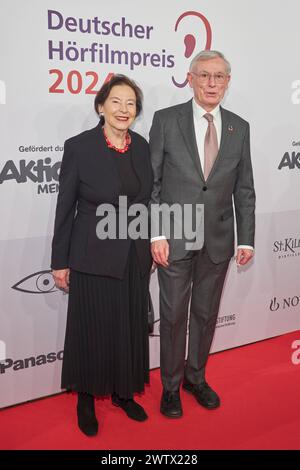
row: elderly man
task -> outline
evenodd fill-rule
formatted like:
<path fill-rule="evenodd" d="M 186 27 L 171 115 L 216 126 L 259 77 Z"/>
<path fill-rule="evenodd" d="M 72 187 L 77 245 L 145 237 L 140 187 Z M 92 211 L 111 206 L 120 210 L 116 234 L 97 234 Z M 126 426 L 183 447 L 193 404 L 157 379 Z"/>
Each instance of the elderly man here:
<path fill-rule="evenodd" d="M 154 174 L 154 184 L 151 201 L 152 206 L 166 204 L 170 207 L 177 202 L 183 209 L 185 204 L 191 204 L 194 208 L 199 204 L 204 204 L 204 243 L 197 249 L 192 249 L 183 235 L 180 240 L 171 233 L 164 233 L 164 226 L 154 217 L 152 221 L 152 239 L 151 247 L 154 260 L 158 265 L 158 275 L 160 290 L 161 375 L 163 387 L 160 412 L 169 418 L 178 418 L 183 414 L 180 396 L 180 386 L 183 381 L 183 390 L 193 394 L 199 404 L 208 409 L 215 409 L 221 404 L 218 395 L 205 381 L 205 368 L 214 333 L 222 291 L 229 263 L 234 254 L 234 211 L 236 217 L 237 239 L 236 263 L 244 266 L 253 256 L 255 221 L 255 195 L 250 154 L 249 124 L 245 120 L 220 106 L 230 80 L 231 67 L 223 54 L 217 51 L 202 51 L 192 60 L 188 74 L 188 80 L 194 94 L 193 99 L 186 103 L 161 110 L 155 113 L 150 134 L 151 157 Z M 188 355 L 185 363 L 187 322 L 189 303 L 190 310 Z"/>

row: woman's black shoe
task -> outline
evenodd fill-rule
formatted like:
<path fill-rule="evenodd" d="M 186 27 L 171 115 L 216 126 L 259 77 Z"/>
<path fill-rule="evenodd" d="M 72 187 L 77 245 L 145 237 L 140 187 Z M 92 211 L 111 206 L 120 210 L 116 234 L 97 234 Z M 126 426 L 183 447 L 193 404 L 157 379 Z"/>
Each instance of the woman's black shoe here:
<path fill-rule="evenodd" d="M 94 398 L 92 395 L 85 393 L 78 393 L 77 413 L 78 421 L 78 425 L 80 429 L 85 435 L 90 436 L 95 436 L 98 431 L 98 422 L 95 415 Z"/>
<path fill-rule="evenodd" d="M 148 417 L 143 408 L 137 403 L 132 399 L 124 399 L 113 393 L 112 398 L 112 404 L 123 409 L 129 418 L 140 422 L 145 421 Z"/>

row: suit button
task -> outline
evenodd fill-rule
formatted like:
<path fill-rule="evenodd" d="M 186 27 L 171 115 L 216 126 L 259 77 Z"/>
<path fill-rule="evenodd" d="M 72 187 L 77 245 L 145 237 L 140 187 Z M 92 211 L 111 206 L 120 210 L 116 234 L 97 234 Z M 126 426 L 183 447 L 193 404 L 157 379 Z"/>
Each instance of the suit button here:
<path fill-rule="evenodd" d="M 203 188 L 203 191 L 206 191 L 208 189 L 207 186 L 203 186 L 202 190 Z"/>

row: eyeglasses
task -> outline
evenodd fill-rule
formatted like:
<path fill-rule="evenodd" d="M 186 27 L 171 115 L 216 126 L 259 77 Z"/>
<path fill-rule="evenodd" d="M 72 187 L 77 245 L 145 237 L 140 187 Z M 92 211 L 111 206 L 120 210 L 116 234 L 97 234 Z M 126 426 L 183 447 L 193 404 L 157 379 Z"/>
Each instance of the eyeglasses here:
<path fill-rule="evenodd" d="M 213 78 L 216 84 L 220 85 L 224 84 L 228 75 L 223 74 L 221 73 L 211 74 L 207 72 L 200 72 L 199 74 L 194 72 L 189 72 L 194 75 L 199 79 L 200 83 L 206 83 L 208 82 Z"/>

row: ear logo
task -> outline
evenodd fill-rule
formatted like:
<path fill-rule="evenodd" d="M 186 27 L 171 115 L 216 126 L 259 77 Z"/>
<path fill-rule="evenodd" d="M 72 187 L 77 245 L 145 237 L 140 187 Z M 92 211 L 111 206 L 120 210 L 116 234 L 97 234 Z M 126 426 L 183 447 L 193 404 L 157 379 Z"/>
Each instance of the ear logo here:
<path fill-rule="evenodd" d="M 212 31 L 209 22 L 205 16 L 198 12 L 192 11 L 187 11 L 180 16 L 177 20 L 175 26 L 175 32 L 177 32 L 179 26 L 182 21 L 186 18 L 191 17 L 195 17 L 199 18 L 204 25 L 205 26 L 206 36 L 204 44 L 199 51 L 202 49 L 208 50 L 211 48 L 212 36 Z M 197 41 L 193 34 L 186 34 L 184 37 L 184 45 L 185 47 L 184 56 L 187 60 L 191 57 L 195 50 Z M 172 75 L 172 81 L 174 85 L 180 88 L 184 88 L 188 82 L 187 78 L 182 82 L 178 82 Z"/>
<path fill-rule="evenodd" d="M 184 56 L 189 59 L 194 51 L 196 43 L 196 40 L 193 34 L 187 34 L 184 39 L 185 49 L 186 47 Z"/>

